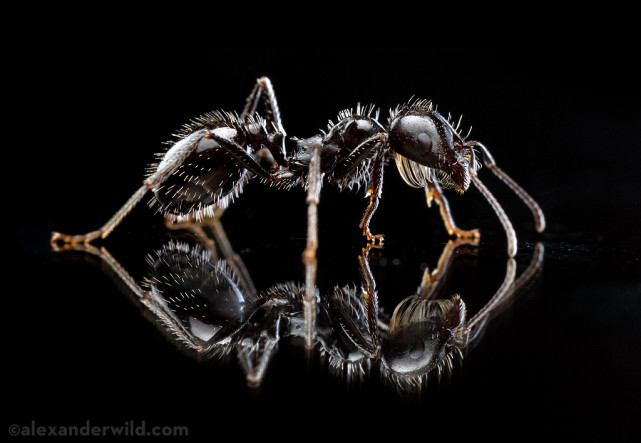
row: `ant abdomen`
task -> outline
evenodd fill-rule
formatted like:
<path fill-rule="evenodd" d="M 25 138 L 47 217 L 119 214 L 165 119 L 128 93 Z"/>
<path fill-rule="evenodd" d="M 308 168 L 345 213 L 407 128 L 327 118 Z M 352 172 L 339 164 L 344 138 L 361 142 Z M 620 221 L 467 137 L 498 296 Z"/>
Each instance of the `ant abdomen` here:
<path fill-rule="evenodd" d="M 196 146 L 175 171 L 161 184 L 153 189 L 154 196 L 160 207 L 160 210 L 166 214 L 184 215 L 193 214 L 214 204 L 225 207 L 229 199 L 240 194 L 248 170 L 238 167 L 235 158 L 226 151 L 216 139 L 212 138 L 211 134 L 242 146 L 246 145 L 246 137 L 243 130 L 238 126 L 229 125 L 208 129 L 202 129 L 196 132 L 175 144 L 165 155 L 158 167 L 159 171 L 163 167 L 163 163 L 168 161 L 188 143 L 196 143 Z"/>
<path fill-rule="evenodd" d="M 147 257 L 150 272 L 142 284 L 162 311 L 161 318 L 169 327 L 178 327 L 185 333 L 188 340 L 187 344 L 198 347 L 203 347 L 211 340 L 219 337 L 217 333 L 227 325 L 244 319 L 254 299 L 240 291 L 238 279 L 232 269 L 223 260 L 212 264 L 208 250 L 199 247 L 193 248 L 182 242 L 171 242 Z"/>

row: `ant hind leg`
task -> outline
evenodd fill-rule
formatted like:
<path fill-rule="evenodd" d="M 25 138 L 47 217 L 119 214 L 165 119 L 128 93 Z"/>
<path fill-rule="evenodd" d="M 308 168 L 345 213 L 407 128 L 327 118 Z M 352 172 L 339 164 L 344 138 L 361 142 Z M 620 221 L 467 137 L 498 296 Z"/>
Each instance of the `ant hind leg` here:
<path fill-rule="evenodd" d="M 99 229 L 82 235 L 68 235 L 57 232 L 53 232 L 50 241 L 53 249 L 58 250 L 66 244 L 70 244 L 74 245 L 81 244 L 87 244 L 99 237 L 103 239 L 107 237 L 111 232 L 126 216 L 137 204 L 144 196 L 150 188 L 145 184 L 137 190 L 117 212 Z"/>

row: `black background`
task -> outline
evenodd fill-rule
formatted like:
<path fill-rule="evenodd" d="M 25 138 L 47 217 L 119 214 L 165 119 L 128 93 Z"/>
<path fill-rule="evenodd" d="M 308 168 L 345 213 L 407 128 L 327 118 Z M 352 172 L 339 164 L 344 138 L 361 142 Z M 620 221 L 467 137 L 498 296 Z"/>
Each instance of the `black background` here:
<path fill-rule="evenodd" d="M 456 440 L 486 435 L 499 439 L 633 440 L 641 398 L 641 295 L 639 166 L 641 162 L 639 87 L 636 75 L 611 48 L 514 50 L 508 49 L 452 49 L 326 48 L 322 49 L 206 48 L 101 48 L 78 50 L 55 47 L 21 58 L 18 78 L 10 84 L 21 100 L 13 104 L 13 126 L 5 152 L 7 179 L 5 212 L 13 247 L 5 292 L 5 405 L 7 424 L 76 425 L 117 425 L 128 420 L 145 420 L 148 425 L 188 425 L 191 435 L 222 439 L 222 429 L 255 438 L 267 435 L 337 435 L 367 439 L 371 434 L 403 439 L 409 435 Z M 519 270 L 529 262 L 535 242 L 542 241 L 546 252 L 542 276 L 491 327 L 449 379 L 433 382 L 419 397 L 399 395 L 373 375 L 362 384 L 350 385 L 314 361 L 306 363 L 304 350 L 298 343 L 282 342 L 260 389 L 248 388 L 235 360 L 224 363 L 200 362 L 175 348 L 101 270 L 99 263 L 80 254 L 52 254 L 47 244 L 50 230 L 79 234 L 100 226 L 138 188 L 146 167 L 175 130 L 192 117 L 213 109 L 240 110 L 256 79 L 267 74 L 273 81 L 287 134 L 305 137 L 315 134 L 342 109 L 375 102 L 384 121 L 389 109 L 415 96 L 432 99 L 444 114 L 463 115 L 463 126 L 493 151 L 496 161 L 541 204 L 549 224 L 545 234 L 537 235 L 526 207 L 485 170 L 480 174 L 503 204 L 519 235 Z M 306 232 L 304 192 L 272 190 L 252 182 L 222 220 L 234 247 L 244 259 L 259 290 L 282 281 L 304 279 L 300 257 Z M 382 204 L 372 223 L 373 232 L 386 234 L 386 249 L 372 263 L 383 307 L 388 310 L 415 290 L 425 266 L 434 267 L 447 237 L 435 208 L 427 209 L 422 192 L 405 186 L 392 164 L 387 170 Z M 460 292 L 472 313 L 487 301 L 502 279 L 506 261 L 504 237 L 497 219 L 476 190 L 461 196 L 449 192 L 454 217 L 462 228 L 479 227 L 484 234 L 477 255 L 466 256 L 452 274 L 452 292 Z M 339 193 L 329 186 L 322 192 L 320 214 L 319 287 L 323 290 L 358 280 L 357 256 L 364 242 L 357 225 L 366 202 L 360 193 Z M 136 279 L 145 275 L 144 256 L 164 241 L 161 219 L 141 204 L 104 243 Z"/>

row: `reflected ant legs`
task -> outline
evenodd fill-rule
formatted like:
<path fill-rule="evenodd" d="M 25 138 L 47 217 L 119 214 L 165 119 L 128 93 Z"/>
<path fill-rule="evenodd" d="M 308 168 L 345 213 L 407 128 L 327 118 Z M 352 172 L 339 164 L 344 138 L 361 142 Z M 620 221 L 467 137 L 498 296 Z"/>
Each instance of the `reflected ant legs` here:
<path fill-rule="evenodd" d="M 198 242 L 203 244 L 207 250 L 212 251 L 210 256 L 213 262 L 218 261 L 218 255 L 215 246 L 215 240 L 206 232 L 205 228 L 210 227 L 223 216 L 225 208 L 216 207 L 212 205 L 212 210 L 213 216 L 204 216 L 202 220 L 198 220 L 193 216 L 177 216 L 170 214 L 164 217 L 164 222 L 165 228 L 171 231 L 185 231 L 194 237 Z"/>
<path fill-rule="evenodd" d="M 463 245 L 467 245 L 476 247 L 479 243 L 479 237 L 473 238 L 464 238 L 450 239 L 444 248 L 439 258 L 436 268 L 432 272 L 426 267 L 421 282 L 416 292 L 417 296 L 423 299 L 428 300 L 435 298 L 437 294 L 439 287 L 442 286 L 445 278 L 444 271 L 450 268 L 452 262 L 455 256 L 459 255 L 463 252 L 459 248 Z"/>
<path fill-rule="evenodd" d="M 167 229 L 174 231 L 183 230 L 192 235 L 209 253 L 210 261 L 215 264 L 222 257 L 232 268 L 235 273 L 244 292 L 256 298 L 258 293 L 242 259 L 231 245 L 220 219 L 225 211 L 225 208 L 215 208 L 213 212 L 214 216 L 205 216 L 202 220 L 198 221 L 192 217 L 176 218 L 171 216 L 165 217 L 165 225 Z"/>

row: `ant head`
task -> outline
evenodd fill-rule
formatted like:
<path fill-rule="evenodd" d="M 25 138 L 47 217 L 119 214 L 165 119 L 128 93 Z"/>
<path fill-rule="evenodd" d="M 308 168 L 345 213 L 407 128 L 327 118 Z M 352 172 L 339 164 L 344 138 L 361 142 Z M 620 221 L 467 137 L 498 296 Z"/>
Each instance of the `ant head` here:
<path fill-rule="evenodd" d="M 434 369 L 451 365 L 452 353 L 459 343 L 459 335 L 464 326 L 466 309 L 462 300 L 457 295 L 450 299 L 426 300 L 415 295 L 402 301 L 395 310 L 390 322 L 389 335 L 382 343 L 381 352 L 382 365 L 387 375 L 400 381 L 405 380 L 409 382 L 419 379 Z"/>
<path fill-rule="evenodd" d="M 399 171 L 407 183 L 415 187 L 423 187 L 426 181 L 431 182 L 437 180 L 447 187 L 454 187 L 460 192 L 464 192 L 470 186 L 471 178 L 477 168 L 473 151 L 465 142 L 450 122 L 433 109 L 431 102 L 417 101 L 400 109 L 391 117 L 388 131 L 390 148 L 394 154 Z"/>

